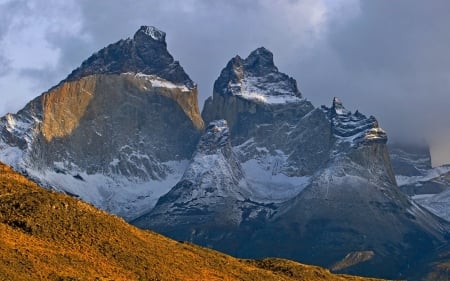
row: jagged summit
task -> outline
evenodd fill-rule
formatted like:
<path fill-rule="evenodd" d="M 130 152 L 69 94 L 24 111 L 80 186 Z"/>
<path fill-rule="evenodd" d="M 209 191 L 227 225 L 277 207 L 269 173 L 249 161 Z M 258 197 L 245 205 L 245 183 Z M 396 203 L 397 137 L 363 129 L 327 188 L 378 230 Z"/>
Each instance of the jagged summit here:
<path fill-rule="evenodd" d="M 152 26 L 141 26 L 134 35 L 132 39 L 121 40 L 102 49 L 83 62 L 81 66 L 76 69 L 62 82 L 73 81 L 89 75 L 102 74 L 141 73 L 149 75 L 154 75 L 176 84 L 181 84 L 193 89 L 196 85 L 189 77 L 184 70 L 168 51 L 165 38 L 166 33 Z"/>
<path fill-rule="evenodd" d="M 383 143 L 387 143 L 387 135 L 385 131 L 379 127 L 377 119 L 373 116 L 367 117 L 358 111 L 353 113 L 345 108 L 340 98 L 334 97 L 330 108 L 322 105 L 322 110 L 326 113 L 332 125 L 332 129 L 333 133 L 340 141 L 349 143 L 353 146 L 356 146 L 378 142 Z"/>
<path fill-rule="evenodd" d="M 273 54 L 264 47 L 260 47 L 252 52 L 245 60 L 239 56 L 233 57 L 222 71 L 221 74 L 214 84 L 214 92 L 223 95 L 230 95 L 253 101 L 258 103 L 269 104 L 282 104 L 302 101 L 302 97 L 295 80 L 284 73 L 279 72 L 273 61 Z"/>
<path fill-rule="evenodd" d="M 249 56 L 245 60 L 249 70 L 250 71 L 255 72 L 256 75 L 262 75 L 269 74 L 272 72 L 278 72 L 278 68 L 275 66 L 273 58 L 273 53 L 263 47 L 261 47 L 251 52 Z"/>
<path fill-rule="evenodd" d="M 342 101 L 339 98 L 335 97 L 334 97 L 332 102 L 332 106 L 331 109 L 333 113 L 333 114 L 340 115 L 347 115 L 351 114 L 351 112 L 344 108 Z"/>
<path fill-rule="evenodd" d="M 149 36 L 156 41 L 165 42 L 165 39 L 166 33 L 160 30 L 155 27 L 151 26 L 141 26 L 135 34 L 134 37 L 136 41 L 136 37 L 140 36 L 142 34 Z"/>

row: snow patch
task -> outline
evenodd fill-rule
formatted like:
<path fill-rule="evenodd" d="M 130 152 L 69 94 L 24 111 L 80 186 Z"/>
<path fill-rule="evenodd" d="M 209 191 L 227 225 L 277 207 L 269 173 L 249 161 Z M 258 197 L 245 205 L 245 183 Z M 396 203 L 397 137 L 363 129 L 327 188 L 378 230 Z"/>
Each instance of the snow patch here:
<path fill-rule="evenodd" d="M 123 73 L 120 75 L 128 75 L 145 80 L 146 82 L 150 82 L 152 88 L 157 88 L 178 89 L 182 91 L 183 92 L 190 92 L 190 89 L 185 85 L 180 84 L 176 84 L 164 79 L 154 75 L 150 75 L 142 73 L 136 73 L 126 72 L 128 73 Z M 144 89 L 148 89 L 148 87 L 144 86 Z"/>
<path fill-rule="evenodd" d="M 164 41 L 166 33 L 152 26 L 142 26 L 139 30 L 148 35 L 152 38 L 157 41 Z"/>
<path fill-rule="evenodd" d="M 280 172 L 281 164 L 280 158 L 268 156 L 263 160 L 252 159 L 242 164 L 242 167 L 249 185 L 248 186 L 248 192 L 252 201 L 263 203 L 274 203 L 283 202 L 292 198 L 299 194 L 309 183 L 310 177 L 306 176 L 302 177 L 290 177 Z"/>
<path fill-rule="evenodd" d="M 72 195 L 92 204 L 99 208 L 122 217 L 126 220 L 131 220 L 140 216 L 150 211 L 156 204 L 158 199 L 169 191 L 180 179 L 188 164 L 187 160 L 181 161 L 168 161 L 161 164 L 167 167 L 167 177 L 160 180 L 138 181 L 128 179 L 124 176 L 118 175 L 91 174 L 81 171 L 77 172 L 77 168 L 73 167 L 69 173 L 64 172 L 64 167 L 66 163 L 54 163 L 56 169 L 39 171 L 32 169 L 27 169 L 27 172 L 31 178 L 38 179 L 40 183 L 52 189 Z M 112 162 L 117 162 L 116 159 Z"/>
<path fill-rule="evenodd" d="M 418 183 L 426 182 L 438 177 L 442 175 L 450 172 L 450 166 L 440 166 L 426 171 L 426 174 L 422 176 L 411 176 L 395 175 L 398 186 L 408 185 L 412 185 Z"/>
<path fill-rule="evenodd" d="M 246 73 L 244 78 L 238 83 L 230 83 L 229 86 L 235 96 L 239 96 L 245 99 L 267 104 L 277 104 L 296 103 L 304 101 L 304 99 L 296 96 L 288 80 L 282 79 L 274 79 L 274 82 L 268 81 L 266 77 L 253 77 Z"/>

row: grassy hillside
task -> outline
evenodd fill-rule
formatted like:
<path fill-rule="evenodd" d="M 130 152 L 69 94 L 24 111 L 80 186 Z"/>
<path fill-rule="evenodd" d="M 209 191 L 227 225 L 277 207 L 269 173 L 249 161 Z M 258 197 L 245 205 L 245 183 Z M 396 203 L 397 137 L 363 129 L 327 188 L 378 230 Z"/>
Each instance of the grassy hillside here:
<path fill-rule="evenodd" d="M 106 213 L 68 196 L 43 189 L 0 163 L 0 280 L 372 280 L 363 278 L 331 274 L 322 268 L 304 265 L 290 261 L 279 259 L 267 259 L 259 261 L 240 260 L 215 251 L 203 248 L 187 243 L 178 242 L 152 232 L 141 230 L 129 225 L 121 219 Z"/>

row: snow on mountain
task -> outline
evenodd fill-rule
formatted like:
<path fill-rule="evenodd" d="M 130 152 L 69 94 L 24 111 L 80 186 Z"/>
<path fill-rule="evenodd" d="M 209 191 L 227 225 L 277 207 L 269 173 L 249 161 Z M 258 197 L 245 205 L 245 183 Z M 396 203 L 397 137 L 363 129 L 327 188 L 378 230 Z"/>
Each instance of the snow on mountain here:
<path fill-rule="evenodd" d="M 438 216 L 450 221 L 450 165 L 444 165 L 446 166 L 437 167 L 432 169 L 428 171 L 426 175 L 415 178 L 409 176 L 408 180 L 410 180 L 416 185 L 424 186 L 432 184 L 435 185 L 440 185 L 438 186 L 445 189 L 441 192 L 436 194 L 425 194 L 413 196 L 413 199 L 419 204 L 423 206 Z"/>
<path fill-rule="evenodd" d="M 154 75 L 149 75 L 141 73 L 125 73 L 121 75 L 128 75 L 141 78 L 151 83 L 152 88 L 160 88 L 175 89 L 179 89 L 183 92 L 188 92 L 193 88 L 189 89 L 186 85 L 182 84 L 178 84 L 172 83 L 166 80 Z M 144 89 L 148 90 L 148 88 L 144 86 Z"/>
<path fill-rule="evenodd" d="M 222 74 L 226 74 L 227 70 L 232 77 L 226 84 L 221 85 L 221 90 L 233 95 L 261 103 L 274 104 L 279 104 L 295 102 L 300 102 L 303 100 L 300 93 L 297 88 L 295 80 L 283 73 L 279 72 L 273 61 L 273 54 L 263 47 L 254 50 L 245 60 L 237 56 L 231 60 L 228 66 L 223 70 Z M 220 80 L 216 80 L 218 85 Z"/>
<path fill-rule="evenodd" d="M 342 142 L 347 142 L 354 146 L 366 143 L 378 142 L 387 143 L 387 135 L 383 129 L 379 128 L 377 120 L 373 116 L 367 117 L 358 111 L 353 114 L 344 107 L 341 101 L 336 96 L 333 100 L 331 108 L 324 106 L 322 108 L 332 123 L 333 134 Z"/>
<path fill-rule="evenodd" d="M 182 178 L 168 193 L 160 198 L 154 209 L 147 214 L 131 222 L 138 226 L 159 231 L 176 238 L 185 239 L 197 230 L 202 231 L 189 239 L 199 242 L 203 239 L 211 239 L 211 235 L 224 235 L 228 231 L 239 226 L 242 221 L 255 216 L 265 210 L 264 205 L 253 202 L 251 198 L 253 195 L 241 166 L 232 149 L 229 136 L 229 129 L 226 120 L 217 120 L 209 123 L 197 146 L 196 151 Z"/>
<path fill-rule="evenodd" d="M 146 34 L 150 36 L 155 40 L 158 41 L 165 42 L 165 39 L 166 33 L 160 30 L 155 27 L 151 26 L 142 26 L 138 31 Z"/>

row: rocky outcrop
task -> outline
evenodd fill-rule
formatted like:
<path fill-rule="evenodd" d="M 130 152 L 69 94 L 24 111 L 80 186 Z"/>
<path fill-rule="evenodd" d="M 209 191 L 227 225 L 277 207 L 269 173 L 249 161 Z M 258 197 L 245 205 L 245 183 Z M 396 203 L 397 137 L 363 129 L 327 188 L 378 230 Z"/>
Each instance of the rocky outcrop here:
<path fill-rule="evenodd" d="M 182 68 L 167 51 L 164 32 L 151 27 L 141 27 L 132 39 L 122 40 L 101 50 L 90 58 L 58 85 L 29 103 L 24 109 L 15 114 L 8 115 L 1 120 L 2 141 L 0 145 L 0 159 L 45 185 L 78 196 L 108 211 L 130 218 L 150 209 L 159 197 L 170 189 L 179 179 L 195 148 L 203 127 L 203 121 L 199 113 L 197 88 Z"/>

